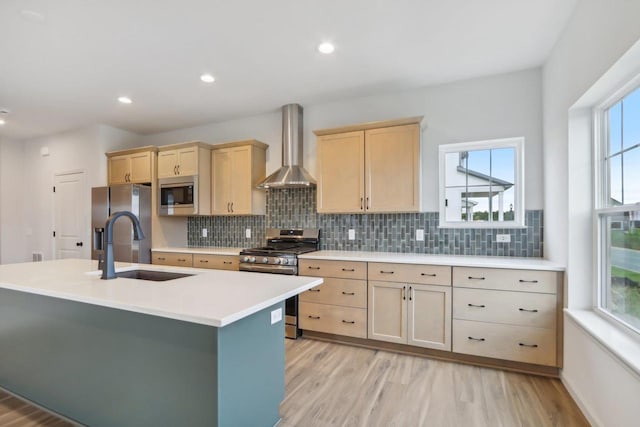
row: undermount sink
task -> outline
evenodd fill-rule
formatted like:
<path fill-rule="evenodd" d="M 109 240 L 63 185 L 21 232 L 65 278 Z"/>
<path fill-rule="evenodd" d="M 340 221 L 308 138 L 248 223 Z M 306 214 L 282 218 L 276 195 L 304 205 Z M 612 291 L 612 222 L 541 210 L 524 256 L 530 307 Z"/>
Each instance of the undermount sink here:
<path fill-rule="evenodd" d="M 116 272 L 116 277 L 121 278 L 126 278 L 142 280 L 155 281 L 167 281 L 186 277 L 193 276 L 193 274 L 178 273 L 161 271 L 139 270 L 130 270 L 126 271 Z"/>

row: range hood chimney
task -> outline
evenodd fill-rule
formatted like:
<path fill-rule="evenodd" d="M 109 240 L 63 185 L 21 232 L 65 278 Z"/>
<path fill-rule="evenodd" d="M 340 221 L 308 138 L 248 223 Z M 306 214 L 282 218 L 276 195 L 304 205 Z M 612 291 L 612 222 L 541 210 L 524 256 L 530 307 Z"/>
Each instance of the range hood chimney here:
<path fill-rule="evenodd" d="M 259 188 L 301 188 L 315 186 L 317 181 L 302 167 L 303 157 L 303 108 L 298 104 L 289 104 L 282 107 L 282 167 L 268 177 L 257 186 Z"/>

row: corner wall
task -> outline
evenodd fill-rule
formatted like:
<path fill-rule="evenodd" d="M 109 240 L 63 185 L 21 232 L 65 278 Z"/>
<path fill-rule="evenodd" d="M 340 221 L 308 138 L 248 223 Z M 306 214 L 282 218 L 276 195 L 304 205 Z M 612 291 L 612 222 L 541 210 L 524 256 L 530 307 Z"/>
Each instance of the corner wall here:
<path fill-rule="evenodd" d="M 22 142 L 0 139 L 0 264 L 22 262 L 30 260 L 26 247 L 25 240 L 26 229 L 24 219 L 23 203 L 25 190 L 22 186 L 25 174 L 24 163 L 24 151 Z"/>

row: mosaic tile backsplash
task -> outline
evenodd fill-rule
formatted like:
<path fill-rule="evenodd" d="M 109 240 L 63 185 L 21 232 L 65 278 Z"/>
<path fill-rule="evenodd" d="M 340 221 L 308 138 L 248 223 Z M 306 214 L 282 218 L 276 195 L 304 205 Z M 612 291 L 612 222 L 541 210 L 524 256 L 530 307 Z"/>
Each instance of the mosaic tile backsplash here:
<path fill-rule="evenodd" d="M 321 228 L 321 250 L 375 251 L 459 255 L 543 257 L 543 210 L 530 210 L 525 213 L 525 229 L 438 229 L 439 212 L 389 214 L 316 214 L 316 188 L 297 189 L 267 189 L 267 216 L 238 216 L 188 217 L 188 245 L 194 247 L 220 246 L 241 247 L 253 247 L 265 245 L 265 228 Z M 495 234 L 508 234 L 511 238 L 511 243 L 496 243 Z M 415 241 L 415 229 L 425 229 L 425 241 Z M 347 239 L 348 229 L 356 229 L 356 239 L 351 241 Z M 251 240 L 245 238 L 245 228 L 251 228 L 252 234 Z M 201 229 L 208 228 L 208 238 L 201 237 Z"/>

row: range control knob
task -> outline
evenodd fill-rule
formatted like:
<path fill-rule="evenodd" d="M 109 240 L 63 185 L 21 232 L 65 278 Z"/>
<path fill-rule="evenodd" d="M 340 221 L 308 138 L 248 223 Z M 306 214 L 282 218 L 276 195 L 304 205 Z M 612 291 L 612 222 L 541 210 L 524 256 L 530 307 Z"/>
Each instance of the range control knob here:
<path fill-rule="evenodd" d="M 255 257 L 249 257 L 249 260 L 247 260 L 251 263 L 255 263 L 256 260 Z"/>
<path fill-rule="evenodd" d="M 265 257 L 262 259 L 262 263 L 267 264 L 268 264 L 269 259 L 266 257 Z"/>
<path fill-rule="evenodd" d="M 249 258 L 248 256 L 244 256 L 242 260 L 242 262 L 249 262 Z"/>
<path fill-rule="evenodd" d="M 275 258 L 274 260 L 274 264 L 280 264 L 281 260 L 280 258 Z"/>
<path fill-rule="evenodd" d="M 283 265 L 287 265 L 289 262 L 289 260 L 285 258 L 280 258 L 281 264 Z"/>

